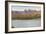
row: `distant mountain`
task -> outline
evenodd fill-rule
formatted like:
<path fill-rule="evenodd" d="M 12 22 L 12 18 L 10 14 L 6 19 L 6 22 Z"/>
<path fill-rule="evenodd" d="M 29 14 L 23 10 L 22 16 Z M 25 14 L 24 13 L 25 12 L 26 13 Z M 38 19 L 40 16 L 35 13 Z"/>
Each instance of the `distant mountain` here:
<path fill-rule="evenodd" d="M 29 11 L 25 10 L 23 11 L 12 11 L 13 15 L 14 13 L 17 14 L 25 14 L 29 13 L 29 14 L 37 12 L 41 13 L 40 12 L 42 11 L 31 10 L 27 10 Z"/>

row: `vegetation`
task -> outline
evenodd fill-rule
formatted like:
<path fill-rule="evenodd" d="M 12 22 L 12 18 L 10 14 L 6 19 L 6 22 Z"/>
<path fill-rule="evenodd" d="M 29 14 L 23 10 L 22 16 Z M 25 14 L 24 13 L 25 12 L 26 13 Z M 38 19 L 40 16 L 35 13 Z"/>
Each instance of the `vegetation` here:
<path fill-rule="evenodd" d="M 26 10 L 22 12 L 21 12 L 20 13 L 16 11 L 14 13 L 12 12 L 12 19 L 36 19 L 36 18 L 40 18 L 41 17 L 41 12 L 40 11 L 37 11 L 35 10 L 35 11 L 32 11 L 30 10 L 26 12 Z M 16 12 L 17 12 L 17 13 Z M 15 14 L 14 14 L 15 13 Z"/>
<path fill-rule="evenodd" d="M 19 14 L 11 18 L 14 19 L 29 19 L 40 18 L 41 17 L 40 14 L 36 15 L 38 14 L 34 15 L 28 14 L 29 15 L 25 14 L 27 15 L 21 15 L 23 14 L 19 15 Z"/>

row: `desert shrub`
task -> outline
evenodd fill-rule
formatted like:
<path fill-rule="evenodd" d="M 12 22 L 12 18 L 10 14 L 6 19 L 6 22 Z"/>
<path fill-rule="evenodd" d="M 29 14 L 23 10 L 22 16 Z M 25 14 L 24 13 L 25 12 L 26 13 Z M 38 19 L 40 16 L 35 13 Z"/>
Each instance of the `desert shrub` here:
<path fill-rule="evenodd" d="M 32 14 L 16 14 L 16 15 L 11 18 L 13 19 L 29 19 L 40 18 L 41 16 L 41 14 L 34 13 Z"/>

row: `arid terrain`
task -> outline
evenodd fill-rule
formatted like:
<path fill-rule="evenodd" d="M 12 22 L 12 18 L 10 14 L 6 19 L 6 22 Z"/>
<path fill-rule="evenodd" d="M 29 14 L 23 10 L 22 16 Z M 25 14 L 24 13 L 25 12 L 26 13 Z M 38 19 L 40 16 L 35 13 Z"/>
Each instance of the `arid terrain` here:
<path fill-rule="evenodd" d="M 31 10 L 27 10 L 29 11 L 25 10 L 23 11 L 12 11 L 12 19 L 34 19 L 42 17 L 41 16 L 41 11 Z"/>

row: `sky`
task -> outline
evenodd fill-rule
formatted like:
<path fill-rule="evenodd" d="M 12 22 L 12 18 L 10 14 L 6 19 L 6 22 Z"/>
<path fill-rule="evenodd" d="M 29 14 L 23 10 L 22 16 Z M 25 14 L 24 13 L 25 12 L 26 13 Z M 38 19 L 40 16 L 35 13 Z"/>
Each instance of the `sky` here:
<path fill-rule="evenodd" d="M 24 9 L 28 10 L 28 9 L 40 11 L 39 10 L 42 8 L 38 6 L 13 6 L 15 5 L 11 6 L 11 10 L 14 11 L 24 11 Z"/>

